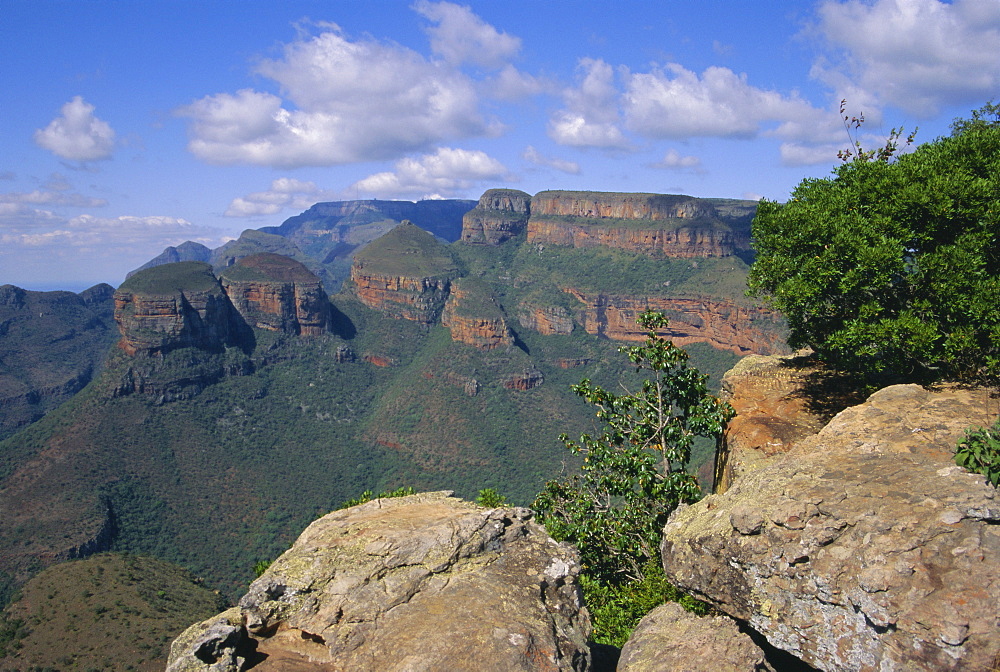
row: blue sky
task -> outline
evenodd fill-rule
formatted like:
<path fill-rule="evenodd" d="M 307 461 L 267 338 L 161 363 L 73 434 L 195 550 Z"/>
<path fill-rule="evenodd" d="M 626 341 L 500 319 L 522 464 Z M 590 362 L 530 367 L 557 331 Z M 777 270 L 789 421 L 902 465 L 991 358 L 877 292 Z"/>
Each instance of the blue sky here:
<path fill-rule="evenodd" d="M 838 109 L 846 98 L 849 114 L 865 114 L 862 143 L 877 146 L 892 127 L 919 128 L 918 143 L 947 133 L 950 121 L 1000 95 L 1000 3 L 996 0 L 826 0 L 555 2 L 316 1 L 106 1 L 0 0 L 0 281 L 32 289 L 82 289 L 102 281 L 118 286 L 126 274 L 167 247 L 191 239 L 213 248 L 247 228 L 276 225 L 317 201 L 362 198 L 477 198 L 486 188 L 507 186 L 533 193 L 546 189 L 637 191 L 783 200 L 803 177 L 827 175 L 849 140 Z"/>

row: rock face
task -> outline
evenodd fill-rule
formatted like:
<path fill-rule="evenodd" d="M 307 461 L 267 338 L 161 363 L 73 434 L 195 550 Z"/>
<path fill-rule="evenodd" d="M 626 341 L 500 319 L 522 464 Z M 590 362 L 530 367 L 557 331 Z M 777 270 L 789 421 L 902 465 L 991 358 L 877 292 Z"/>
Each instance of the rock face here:
<path fill-rule="evenodd" d="M 452 280 L 458 275 L 458 269 L 448 250 L 431 235 L 409 222 L 404 222 L 366 247 L 355 256 L 350 275 L 354 292 L 365 305 L 393 317 L 430 324 L 436 322 L 446 301 Z"/>
<path fill-rule="evenodd" d="M 136 274 L 127 280 L 114 294 L 115 318 L 122 336 L 119 346 L 129 355 L 145 354 L 151 355 L 182 347 L 195 347 L 210 351 L 219 350 L 236 337 L 235 311 L 208 263 L 190 261 L 152 267 Z"/>
<path fill-rule="evenodd" d="M 591 247 L 609 247 L 679 258 L 714 257 L 731 256 L 749 241 L 743 226 L 735 228 L 723 220 L 714 206 L 704 200 L 686 196 L 656 194 L 543 191 L 532 198 L 527 240 L 535 244 L 552 244 L 582 248 Z"/>
<path fill-rule="evenodd" d="M 625 295 L 593 294 L 567 289 L 584 306 L 576 312 L 577 320 L 587 333 L 624 341 L 641 341 L 646 335 L 636 323 L 637 315 L 646 310 L 654 310 L 664 313 L 670 320 L 668 336 L 679 346 L 701 342 L 742 355 L 753 353 L 768 354 L 787 352 L 787 348 L 777 327 L 781 322 L 780 316 L 772 311 L 739 305 L 734 302 L 701 298 L 650 297 Z M 767 330 L 758 327 L 763 322 L 773 325 Z"/>
<path fill-rule="evenodd" d="M 450 329 L 453 340 L 464 343 L 485 351 L 511 346 L 514 339 L 499 304 L 486 285 L 475 278 L 461 278 L 454 281 L 442 314 L 442 324 Z"/>
<path fill-rule="evenodd" d="M 574 323 L 571 311 L 561 306 L 539 306 L 523 303 L 519 305 L 518 320 L 521 326 L 544 335 L 569 334 L 573 331 Z"/>
<path fill-rule="evenodd" d="M 754 672 L 767 670 L 764 653 L 746 634 L 740 632 L 735 622 L 725 617 L 699 617 L 687 612 L 677 603 L 667 603 L 656 608 L 642 619 L 621 651 L 617 672 L 670 672 L 714 669 L 730 672 Z"/>
<path fill-rule="evenodd" d="M 264 253 L 244 258 L 220 273 L 220 280 L 227 295 L 248 324 L 263 329 L 304 336 L 320 335 L 328 332 L 331 319 L 331 304 L 319 278 L 300 263 L 283 255 Z"/>
<path fill-rule="evenodd" d="M 737 416 L 728 424 L 722 445 L 717 452 L 714 479 L 714 493 L 722 494 L 740 475 L 764 463 L 765 458 L 790 451 L 797 442 L 818 432 L 825 423 L 817 409 L 811 407 L 808 399 L 801 392 L 802 386 L 813 369 L 803 367 L 800 363 L 803 358 L 750 355 L 740 360 L 722 379 L 723 396 L 734 408 Z"/>
<path fill-rule="evenodd" d="M 886 387 L 861 404 L 841 412 L 815 436 L 799 439 L 792 449 L 741 475 L 724 494 L 717 494 L 675 512 L 665 528 L 662 551 L 668 578 L 764 635 L 771 644 L 822 670 L 993 670 L 1000 647 L 1000 496 L 985 480 L 954 465 L 951 452 L 966 427 L 988 422 L 990 404 L 986 390 L 948 389 L 932 392 L 913 385 Z"/>
<path fill-rule="evenodd" d="M 469 243 L 482 243 L 498 245 L 524 231 L 527 225 L 530 213 L 531 196 L 525 192 L 509 189 L 490 189 L 485 192 L 479 200 L 476 207 L 463 215 L 461 241 Z"/>
<path fill-rule="evenodd" d="M 188 629 L 173 644 L 167 670 L 238 670 L 243 662 L 261 672 L 272 670 L 587 670 L 590 662 L 586 641 L 591 626 L 576 583 L 578 568 L 574 550 L 551 539 L 525 509 L 485 509 L 438 492 L 395 499 L 383 499 L 326 515 L 309 526 L 292 546 L 253 585 L 235 608 Z"/>

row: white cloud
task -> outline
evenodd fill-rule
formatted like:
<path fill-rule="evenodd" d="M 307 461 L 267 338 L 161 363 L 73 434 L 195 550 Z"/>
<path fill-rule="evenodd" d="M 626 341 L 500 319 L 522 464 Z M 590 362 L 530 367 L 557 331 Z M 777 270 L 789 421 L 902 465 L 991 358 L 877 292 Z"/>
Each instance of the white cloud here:
<path fill-rule="evenodd" d="M 814 145 L 792 142 L 782 143 L 780 147 L 780 156 L 783 164 L 789 166 L 799 166 L 825 164 L 830 165 L 838 162 L 837 153 L 847 147 L 846 136 L 845 134 L 845 143 L 839 145 L 835 144 L 822 144 Z"/>
<path fill-rule="evenodd" d="M 690 169 L 700 169 L 701 165 L 701 159 L 695 156 L 683 156 L 675 149 L 671 148 L 660 162 L 653 164 L 654 167 L 669 169 L 677 169 L 681 170 Z"/>
<path fill-rule="evenodd" d="M 269 190 L 247 194 L 246 196 L 233 199 L 223 215 L 230 217 L 249 217 L 276 214 L 286 208 L 306 210 L 317 202 L 336 198 L 336 194 L 330 191 L 320 190 L 315 183 L 284 177 L 273 181 Z"/>
<path fill-rule="evenodd" d="M 995 0 L 956 0 L 947 3 L 936 0 L 879 0 L 864 2 L 853 0 L 846 2 L 826 0 L 818 9 L 820 31 L 832 45 L 843 49 L 843 58 L 834 64 L 820 63 L 813 69 L 816 76 L 837 89 L 838 95 L 852 101 L 850 94 L 840 89 L 845 78 L 884 103 L 895 105 L 915 115 L 932 116 L 948 104 L 978 104 L 997 96 L 1000 84 L 1000 4 Z"/>
<path fill-rule="evenodd" d="M 449 148 L 440 148 L 433 154 L 417 158 L 405 158 L 396 162 L 393 171 L 381 172 L 362 179 L 351 186 L 349 190 L 385 198 L 439 197 L 447 198 L 456 197 L 471 189 L 478 183 L 486 181 L 511 180 L 508 170 L 502 163 L 483 152 Z"/>
<path fill-rule="evenodd" d="M 475 83 L 454 67 L 442 61 L 430 61 L 411 49 L 366 38 L 351 41 L 335 26 L 326 23 L 316 37 L 303 36 L 285 45 L 281 59 L 261 60 L 255 71 L 279 84 L 283 97 L 250 89 L 208 96 L 176 111 L 180 116 L 191 118 L 189 150 L 201 159 L 218 164 L 244 163 L 287 167 L 331 165 L 390 158 L 427 147 L 442 140 L 487 134 L 496 130 L 480 116 Z"/>
<path fill-rule="evenodd" d="M 584 58 L 579 60 L 578 69 L 582 76 L 579 86 L 562 91 L 565 108 L 554 113 L 549 123 L 548 134 L 557 143 L 570 146 L 624 149 L 629 148 L 629 143 L 619 128 L 620 116 L 618 106 L 619 94 L 615 86 L 613 68 L 603 60 Z"/>
<path fill-rule="evenodd" d="M 431 48 L 434 53 L 440 55 L 445 61 L 454 65 L 469 63 L 492 69 L 499 69 L 519 52 L 522 40 L 506 33 L 502 33 L 473 13 L 469 7 L 447 2 L 430 2 L 426 0 L 420 0 L 412 7 L 421 15 L 438 24 L 426 29 L 431 41 Z"/>
<path fill-rule="evenodd" d="M 536 148 L 532 146 L 528 146 L 522 153 L 522 158 L 534 164 L 552 168 L 562 172 L 575 175 L 580 174 L 581 170 L 578 163 L 544 155 L 538 152 Z"/>
<path fill-rule="evenodd" d="M 647 73 L 632 73 L 627 76 L 624 107 L 628 128 L 649 137 L 678 139 L 696 137 L 752 138 L 760 133 L 765 124 L 777 122 L 780 135 L 792 135 L 803 132 L 804 122 L 824 114 L 796 95 L 785 96 L 777 92 L 760 89 L 749 84 L 745 75 L 739 75 L 725 67 L 709 67 L 700 76 L 675 62 Z"/>
<path fill-rule="evenodd" d="M 95 107 L 85 102 L 81 96 L 77 96 L 62 106 L 60 116 L 52 120 L 46 128 L 37 130 L 33 136 L 36 144 L 65 159 L 76 161 L 92 161 L 110 158 L 114 148 L 115 133 L 110 125 L 94 116 Z"/>
<path fill-rule="evenodd" d="M 482 81 L 479 88 L 483 95 L 497 100 L 514 101 L 545 93 L 557 91 L 556 85 L 547 79 L 533 76 L 523 72 L 511 65 L 507 65 L 494 76 Z"/>
<path fill-rule="evenodd" d="M 87 197 L 77 193 L 68 193 L 64 190 L 54 191 L 35 190 L 25 193 L 18 192 L 0 193 L 0 203 L 58 206 L 83 207 L 102 207 L 107 205 L 107 200 Z"/>

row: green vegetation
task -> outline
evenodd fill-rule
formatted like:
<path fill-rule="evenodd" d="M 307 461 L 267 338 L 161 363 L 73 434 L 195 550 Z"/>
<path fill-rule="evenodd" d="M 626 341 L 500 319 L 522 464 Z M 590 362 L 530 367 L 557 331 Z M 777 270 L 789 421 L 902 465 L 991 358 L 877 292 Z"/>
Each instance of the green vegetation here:
<path fill-rule="evenodd" d="M 508 504 L 506 497 L 500 494 L 494 488 L 485 488 L 479 492 L 475 500 L 477 504 L 489 508 L 493 508 L 505 506 Z"/>
<path fill-rule="evenodd" d="M 381 492 L 377 495 L 373 495 L 372 491 L 367 490 L 357 497 L 347 500 L 337 507 L 337 509 L 345 509 L 372 501 L 374 499 L 397 498 L 409 496 L 416 493 L 415 488 L 405 486 L 390 490 Z"/>
<path fill-rule="evenodd" d="M 152 267 L 135 274 L 128 279 L 119 287 L 120 291 L 131 292 L 147 295 L 168 295 L 180 292 L 222 292 L 209 264 L 195 261 L 186 261 Z"/>
<path fill-rule="evenodd" d="M 368 245 L 356 254 L 355 260 L 363 265 L 364 272 L 390 276 L 423 277 L 456 277 L 459 269 L 448 248 L 431 234 L 409 222 L 405 222 Z"/>
<path fill-rule="evenodd" d="M 956 464 L 976 473 L 984 475 L 994 487 L 1000 487 L 1000 418 L 990 428 L 980 427 L 967 430 L 964 438 L 958 441 L 955 458 Z"/>
<path fill-rule="evenodd" d="M 617 642 L 623 629 L 631 630 L 640 615 L 626 627 L 620 622 L 621 614 L 612 605 L 633 599 L 647 599 L 653 589 L 646 581 L 646 571 L 659 564 L 659 540 L 665 520 L 679 503 L 696 501 L 700 493 L 695 479 L 686 470 L 695 436 L 718 437 L 734 411 L 707 391 L 707 377 L 689 366 L 687 353 L 656 333 L 667 327 L 667 319 L 657 313 L 645 312 L 637 320 L 649 332 L 642 345 L 620 347 L 643 377 L 640 390 L 617 396 L 585 379 L 572 390 L 597 407 L 597 419 L 605 425 L 597 437 L 586 434 L 574 442 L 564 433 L 559 439 L 573 452 L 584 457 L 580 475 L 548 482 L 533 504 L 544 525 L 556 539 L 573 542 L 579 550 L 586 581 L 582 584 L 602 607 L 595 618 L 596 641 Z M 614 615 L 614 623 L 598 620 Z"/>
<path fill-rule="evenodd" d="M 973 381 L 1000 375 L 1000 248 L 1000 106 L 990 103 L 967 119 L 954 121 L 951 136 L 939 138 L 891 161 L 898 131 L 884 150 L 852 153 L 853 159 L 835 169 L 833 178 L 803 180 L 785 205 L 762 200 L 752 227 L 758 256 L 749 275 L 749 288 L 786 316 L 790 328 L 789 345 L 811 347 L 824 360 L 845 371 L 857 373 L 873 384 L 959 379 Z"/>
<path fill-rule="evenodd" d="M 43 571 L 24 586 L 18 599 L 6 609 L 0 622 L 0 669 L 163 670 L 170 642 L 188 626 L 218 613 L 227 606 L 215 593 L 201 585 L 201 581 L 179 567 L 147 557 L 115 554 L 99 554 L 86 559 L 59 564 Z"/>

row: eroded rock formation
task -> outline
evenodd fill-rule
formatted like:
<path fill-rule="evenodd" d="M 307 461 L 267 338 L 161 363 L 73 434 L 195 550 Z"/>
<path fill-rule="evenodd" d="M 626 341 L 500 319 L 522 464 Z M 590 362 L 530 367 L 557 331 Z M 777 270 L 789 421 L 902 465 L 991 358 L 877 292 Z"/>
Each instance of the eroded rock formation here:
<path fill-rule="evenodd" d="M 517 235 L 526 229 L 530 212 L 531 196 L 524 192 L 511 189 L 489 189 L 479 199 L 477 207 L 463 215 L 461 241 L 469 243 L 483 243 L 497 245 Z"/>
<path fill-rule="evenodd" d="M 234 324 L 235 311 L 208 263 L 189 261 L 152 267 L 136 274 L 124 282 L 114 294 L 115 318 L 122 336 L 119 346 L 129 355 L 145 354 L 152 355 L 183 347 L 195 347 L 205 350 L 219 350 L 232 341 L 237 331 Z"/>
<path fill-rule="evenodd" d="M 670 320 L 668 337 L 680 346 L 701 342 L 742 355 L 753 353 L 772 354 L 788 351 L 779 328 L 782 322 L 778 314 L 765 309 L 740 305 L 732 301 L 703 298 L 689 298 L 594 294 L 567 289 L 583 306 L 576 311 L 577 321 L 588 333 L 624 341 L 641 341 L 646 334 L 636 323 L 637 316 L 646 309 L 664 313 Z"/>
<path fill-rule="evenodd" d="M 240 669 L 242 663 L 254 664 L 253 670 L 476 670 L 587 670 L 591 664 L 586 642 L 591 626 L 576 581 L 579 567 L 572 547 L 554 542 L 524 509 L 486 509 L 437 492 L 396 499 L 384 499 L 328 514 L 311 524 L 291 547 L 252 586 L 236 607 L 188 629 L 172 644 L 168 672 Z"/>
<path fill-rule="evenodd" d="M 984 478 L 953 465 L 953 449 L 964 428 L 989 422 L 991 403 L 985 390 L 951 389 L 928 391 L 910 384 L 882 389 L 860 405 L 843 410 L 815 435 L 796 438 L 794 447 L 744 472 L 727 491 L 675 512 L 664 531 L 662 550 L 667 578 L 762 633 L 769 642 L 821 670 L 990 670 L 995 665 L 1000 639 L 997 623 L 1000 607 L 1000 497 Z"/>
<path fill-rule="evenodd" d="M 551 306 L 533 305 L 529 303 L 523 303 L 518 306 L 518 320 L 521 326 L 544 335 L 569 334 L 573 332 L 574 324 L 571 312 L 563 306 Z"/>
<path fill-rule="evenodd" d="M 220 273 L 220 283 L 233 304 L 247 323 L 258 328 L 298 335 L 320 335 L 328 332 L 331 318 L 331 304 L 319 278 L 297 261 L 286 256 L 270 253 L 262 253 L 243 258 Z"/>
<path fill-rule="evenodd" d="M 513 336 L 502 310 L 489 288 L 476 278 L 459 278 L 452 283 L 450 294 L 442 313 L 442 325 L 450 329 L 453 340 L 464 343 L 485 351 L 512 346 Z"/>
<path fill-rule="evenodd" d="M 354 292 L 365 305 L 393 317 L 430 324 L 437 321 L 448 295 L 452 280 L 458 276 L 458 269 L 448 250 L 430 234 L 409 222 L 404 222 L 366 247 L 355 256 L 350 275 Z"/>

